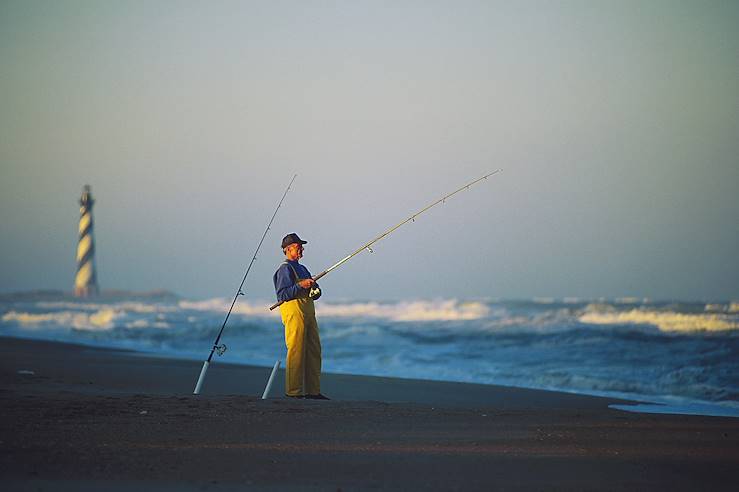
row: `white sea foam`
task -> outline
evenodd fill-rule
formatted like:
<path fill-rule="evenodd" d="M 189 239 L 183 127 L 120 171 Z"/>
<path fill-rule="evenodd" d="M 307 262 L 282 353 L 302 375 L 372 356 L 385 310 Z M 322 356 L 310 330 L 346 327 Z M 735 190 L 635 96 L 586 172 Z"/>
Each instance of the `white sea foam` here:
<path fill-rule="evenodd" d="M 2 317 L 2 322 L 15 322 L 25 327 L 34 328 L 42 328 L 58 326 L 65 327 L 72 327 L 76 329 L 93 331 L 108 330 L 112 329 L 114 325 L 114 321 L 121 316 L 121 312 L 113 309 L 101 309 L 92 313 L 66 311 L 62 311 L 50 313 L 34 313 L 11 311 L 5 313 Z"/>
<path fill-rule="evenodd" d="M 614 300 L 615 303 L 620 304 L 645 304 L 649 302 L 649 298 L 627 297 L 619 297 Z"/>
<path fill-rule="evenodd" d="M 320 304 L 317 308 L 318 315 L 322 317 L 363 317 L 382 318 L 397 322 L 410 321 L 447 321 L 476 320 L 489 316 L 490 310 L 488 306 L 479 302 L 460 302 L 451 298 L 450 300 L 424 301 L 408 301 L 389 304 L 372 302 L 340 304 Z"/>
<path fill-rule="evenodd" d="M 529 331 L 542 332 L 565 331 L 571 329 L 576 318 L 573 317 L 573 310 L 566 308 L 561 308 L 532 313 L 513 315 L 503 310 L 496 310 L 495 315 L 485 322 L 481 327 L 488 331 L 495 331 L 499 329 L 513 328 L 524 329 Z"/>
<path fill-rule="evenodd" d="M 669 311 L 662 311 L 639 309 L 633 309 L 628 311 L 602 310 L 602 306 L 588 306 L 585 312 L 579 316 L 579 321 L 583 323 L 602 325 L 629 324 L 643 324 L 655 326 L 660 330 L 666 332 L 722 331 L 739 329 L 739 324 L 734 317 L 721 314 L 686 314 Z"/>
<path fill-rule="evenodd" d="M 715 303 L 710 303 L 705 305 L 704 310 L 707 312 L 724 312 L 728 311 L 728 307 L 723 304 Z"/>
<path fill-rule="evenodd" d="M 90 311 L 95 311 L 108 308 L 124 311 L 138 313 L 164 313 L 178 311 L 177 305 L 166 304 L 150 303 L 131 301 L 126 301 L 111 303 L 92 303 L 63 301 L 53 302 L 43 301 L 35 304 L 38 308 L 45 309 L 85 310 Z"/>
<path fill-rule="evenodd" d="M 224 314 L 229 310 L 232 299 L 217 298 L 200 301 L 179 301 L 178 305 L 181 309 L 204 312 L 220 313 Z M 279 315 L 279 310 L 269 311 L 268 307 L 271 304 L 267 301 L 238 301 L 234 307 L 232 313 L 251 316 L 275 316 Z"/>
<path fill-rule="evenodd" d="M 151 321 L 144 319 L 137 319 L 131 322 L 127 322 L 123 325 L 127 328 L 132 329 L 156 328 L 163 329 L 170 328 L 170 324 L 166 322 L 162 321 Z"/>
<path fill-rule="evenodd" d="M 337 304 L 319 302 L 315 305 L 318 316 L 324 318 L 379 318 L 397 322 L 408 321 L 445 321 L 474 320 L 483 318 L 489 315 L 491 309 L 483 302 L 460 302 L 455 299 L 429 301 L 403 301 L 395 303 L 363 302 L 353 302 Z M 222 297 L 203 301 L 180 301 L 179 306 L 184 309 L 225 313 L 230 306 L 230 302 Z M 270 312 L 267 308 L 268 302 L 251 301 L 237 303 L 232 312 L 238 314 L 252 316 L 266 316 L 280 314 L 277 310 Z"/>

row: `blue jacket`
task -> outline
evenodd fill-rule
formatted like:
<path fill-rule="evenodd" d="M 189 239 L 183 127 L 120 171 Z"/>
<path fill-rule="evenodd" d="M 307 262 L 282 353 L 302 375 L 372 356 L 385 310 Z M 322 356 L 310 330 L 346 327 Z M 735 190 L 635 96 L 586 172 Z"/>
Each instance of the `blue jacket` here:
<path fill-rule="evenodd" d="M 277 270 L 273 277 L 276 295 L 278 302 L 284 302 L 299 298 L 307 298 L 311 289 L 305 289 L 297 285 L 293 270 L 289 267 L 292 266 L 300 279 L 306 279 L 312 277 L 308 269 L 297 261 L 286 260 Z"/>

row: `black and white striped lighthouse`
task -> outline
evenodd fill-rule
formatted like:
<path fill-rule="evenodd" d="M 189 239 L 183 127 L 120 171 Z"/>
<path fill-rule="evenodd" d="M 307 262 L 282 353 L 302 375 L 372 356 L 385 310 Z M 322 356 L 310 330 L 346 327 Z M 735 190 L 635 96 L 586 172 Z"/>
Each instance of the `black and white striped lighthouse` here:
<path fill-rule="evenodd" d="M 77 268 L 74 293 L 76 297 L 87 297 L 99 294 L 96 275 L 94 257 L 93 221 L 92 212 L 94 201 L 91 194 L 91 186 L 85 185 L 80 201 L 79 241 L 77 251 Z"/>

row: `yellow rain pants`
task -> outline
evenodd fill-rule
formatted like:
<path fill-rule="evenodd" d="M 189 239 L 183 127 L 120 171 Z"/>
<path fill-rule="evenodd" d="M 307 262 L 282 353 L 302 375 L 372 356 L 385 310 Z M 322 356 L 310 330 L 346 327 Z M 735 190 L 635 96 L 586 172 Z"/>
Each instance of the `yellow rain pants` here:
<path fill-rule="evenodd" d="M 282 320 L 285 327 L 285 340 L 287 348 L 285 393 L 290 396 L 313 395 L 318 395 L 320 391 L 321 357 L 321 346 L 313 299 L 307 298 L 300 298 L 281 303 L 280 308 Z"/>

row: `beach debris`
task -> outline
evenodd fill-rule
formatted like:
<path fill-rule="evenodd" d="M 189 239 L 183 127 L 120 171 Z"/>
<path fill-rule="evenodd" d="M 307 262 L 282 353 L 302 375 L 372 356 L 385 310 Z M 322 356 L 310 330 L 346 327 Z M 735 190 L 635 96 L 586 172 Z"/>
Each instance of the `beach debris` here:
<path fill-rule="evenodd" d="M 27 370 L 23 369 L 17 371 L 17 374 L 22 375 L 35 375 L 35 372 L 32 370 Z"/>

